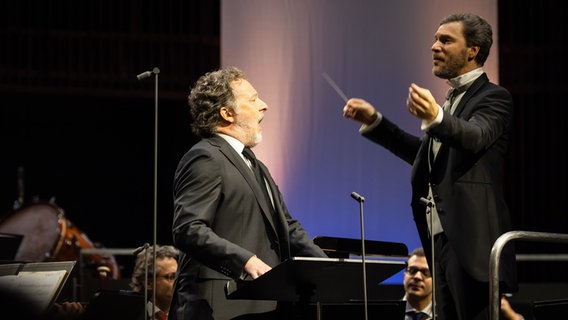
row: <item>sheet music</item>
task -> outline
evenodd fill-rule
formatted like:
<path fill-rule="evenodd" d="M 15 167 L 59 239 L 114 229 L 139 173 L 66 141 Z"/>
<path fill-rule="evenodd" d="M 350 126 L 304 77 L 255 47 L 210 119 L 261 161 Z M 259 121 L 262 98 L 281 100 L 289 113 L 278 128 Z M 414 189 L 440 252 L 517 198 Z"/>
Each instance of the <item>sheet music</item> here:
<path fill-rule="evenodd" d="M 16 275 L 6 275 L 0 277 L 0 287 L 4 288 L 8 291 L 21 294 L 32 302 L 36 306 L 43 311 L 47 310 L 54 298 L 56 293 L 66 274 L 66 270 L 58 270 L 54 271 L 24 271 L 20 272 Z"/>

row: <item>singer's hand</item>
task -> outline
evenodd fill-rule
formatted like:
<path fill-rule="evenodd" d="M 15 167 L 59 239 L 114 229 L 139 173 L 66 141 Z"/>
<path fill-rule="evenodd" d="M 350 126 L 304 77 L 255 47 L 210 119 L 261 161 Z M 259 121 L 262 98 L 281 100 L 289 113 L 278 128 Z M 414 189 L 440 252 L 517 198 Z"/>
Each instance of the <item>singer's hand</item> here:
<path fill-rule="evenodd" d="M 357 98 L 350 98 L 347 102 L 343 109 L 343 116 L 354 120 L 366 125 L 370 125 L 376 120 L 378 116 L 377 112 L 373 106 L 365 100 Z"/>
<path fill-rule="evenodd" d="M 500 310 L 505 319 L 519 320 L 523 320 L 525 319 L 521 315 L 516 313 L 516 312 L 511 306 L 505 296 L 501 296 L 501 306 Z"/>
<path fill-rule="evenodd" d="M 271 270 L 271 267 L 265 263 L 255 255 L 248 260 L 244 267 L 244 271 L 253 279 L 255 279 L 259 277 L 270 270 Z"/>

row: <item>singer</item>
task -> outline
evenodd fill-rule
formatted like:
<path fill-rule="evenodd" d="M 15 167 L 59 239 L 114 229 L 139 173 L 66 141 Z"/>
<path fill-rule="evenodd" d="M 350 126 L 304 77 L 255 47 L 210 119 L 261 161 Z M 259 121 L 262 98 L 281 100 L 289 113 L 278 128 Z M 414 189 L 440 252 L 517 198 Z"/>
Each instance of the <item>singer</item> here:
<path fill-rule="evenodd" d="M 174 245 L 181 251 L 177 278 L 168 319 L 192 320 L 203 319 L 228 320 L 238 316 L 242 319 L 277 319 L 276 313 L 277 303 L 272 301 L 250 300 L 227 300 L 224 288 L 228 281 L 240 279 L 256 279 L 289 257 L 300 256 L 327 257 L 325 253 L 313 242 L 299 222 L 293 219 L 288 211 L 281 194 L 266 166 L 254 157 L 251 149 L 262 141 L 261 122 L 269 108 L 238 68 L 230 67 L 207 73 L 198 80 L 188 96 L 192 131 L 201 138 L 180 160 L 174 178 L 174 210 L 173 233 Z"/>
<path fill-rule="evenodd" d="M 506 89 L 490 82 L 482 68 L 489 54 L 492 43 L 492 28 L 482 17 L 467 13 L 449 15 L 441 20 L 432 44 L 433 74 L 447 82 L 453 90 L 442 108 L 427 89 L 411 83 L 406 104 L 409 113 L 420 120 L 425 136 L 417 137 L 404 131 L 380 113 L 367 101 L 357 98 L 349 99 L 343 110 L 344 117 L 360 122 L 362 135 L 384 147 L 413 166 L 411 179 L 412 193 L 411 205 L 414 219 L 434 277 L 435 313 L 440 320 L 478 320 L 490 318 L 489 297 L 489 263 L 491 248 L 498 237 L 511 230 L 509 211 L 503 196 L 503 168 L 511 127 L 513 108 L 512 97 Z M 501 290 L 517 291 L 515 259 L 512 245 L 503 250 L 500 267 Z M 432 220 L 426 217 L 426 211 L 431 212 Z"/>

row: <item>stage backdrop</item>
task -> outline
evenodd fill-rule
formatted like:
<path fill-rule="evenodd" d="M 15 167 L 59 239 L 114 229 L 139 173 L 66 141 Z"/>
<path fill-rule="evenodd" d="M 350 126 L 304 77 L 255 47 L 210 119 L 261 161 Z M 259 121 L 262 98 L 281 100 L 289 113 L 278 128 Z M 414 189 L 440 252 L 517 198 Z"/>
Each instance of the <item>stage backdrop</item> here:
<path fill-rule="evenodd" d="M 442 101 L 448 85 L 431 74 L 433 36 L 441 18 L 453 12 L 466 11 L 481 15 L 493 26 L 494 42 L 485 70 L 493 82 L 498 82 L 497 0 L 435 0 L 431 1 L 411 0 L 370 1 L 366 0 L 284 0 L 276 1 L 254 0 L 223 0 L 221 4 L 221 62 L 223 66 L 236 66 L 243 70 L 269 107 L 263 122 L 263 142 L 253 150 L 270 169 L 283 194 L 292 215 L 301 221 L 311 236 L 320 235 L 361 239 L 360 206 L 349 194 L 356 192 L 365 198 L 363 205 L 365 239 L 405 243 L 411 250 L 420 245 L 410 210 L 410 166 L 381 147 L 360 136 L 357 123 L 342 117 L 343 100 L 321 74 L 328 74 L 348 97 L 361 97 L 374 104 L 384 115 L 412 133 L 421 135 L 420 122 L 406 111 L 405 105 L 409 84 L 414 82 L 431 90 L 438 102 Z M 402 283 L 401 272 L 384 283 Z"/>

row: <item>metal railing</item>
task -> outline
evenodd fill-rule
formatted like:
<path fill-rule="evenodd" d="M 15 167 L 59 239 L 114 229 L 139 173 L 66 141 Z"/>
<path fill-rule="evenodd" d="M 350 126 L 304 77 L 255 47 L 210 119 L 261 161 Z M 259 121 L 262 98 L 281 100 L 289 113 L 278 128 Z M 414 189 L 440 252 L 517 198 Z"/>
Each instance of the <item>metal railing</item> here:
<path fill-rule="evenodd" d="M 491 250 L 489 271 L 490 275 L 489 286 L 490 291 L 489 295 L 490 309 L 490 319 L 495 320 L 499 320 L 499 316 L 500 310 L 499 305 L 500 301 L 499 288 L 499 267 L 501 254 L 504 247 L 510 240 L 520 240 L 536 242 L 545 242 L 568 243 L 568 234 L 549 233 L 525 231 L 510 231 L 500 236 L 495 242 Z"/>

